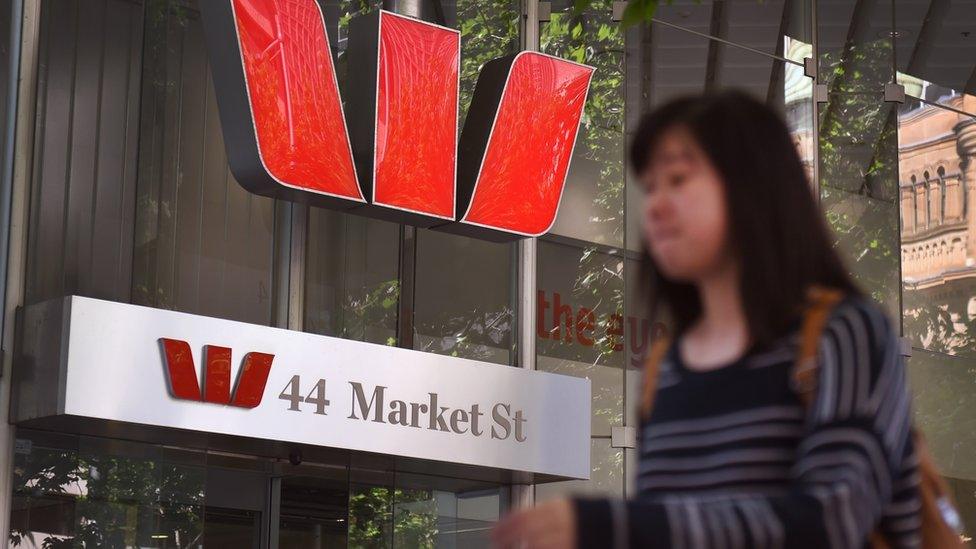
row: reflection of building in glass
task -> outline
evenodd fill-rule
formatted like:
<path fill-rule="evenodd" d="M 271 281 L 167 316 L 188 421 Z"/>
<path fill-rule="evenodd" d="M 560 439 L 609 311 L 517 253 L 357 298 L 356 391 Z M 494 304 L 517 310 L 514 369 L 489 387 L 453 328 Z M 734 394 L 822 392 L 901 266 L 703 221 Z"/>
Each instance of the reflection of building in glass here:
<path fill-rule="evenodd" d="M 815 143 L 812 121 L 812 110 L 809 106 L 813 93 L 813 81 L 805 75 L 802 65 L 804 59 L 813 56 L 813 45 L 795 39 L 784 35 L 784 49 L 786 58 L 799 64 L 784 64 L 784 80 L 783 84 L 784 94 L 785 116 L 789 124 L 797 149 L 802 161 L 809 181 L 814 182 L 814 174 L 813 170 L 814 162 L 813 151 Z"/>
<path fill-rule="evenodd" d="M 902 274 L 904 283 L 905 331 L 916 343 L 928 348 L 938 344 L 940 351 L 955 352 L 968 345 L 971 332 L 966 326 L 976 318 L 976 164 L 976 119 L 950 110 L 922 103 L 917 103 L 899 114 L 899 153 Z M 927 98 L 953 108 L 971 112 L 976 111 L 976 96 L 960 94 L 927 84 L 924 91 Z"/>

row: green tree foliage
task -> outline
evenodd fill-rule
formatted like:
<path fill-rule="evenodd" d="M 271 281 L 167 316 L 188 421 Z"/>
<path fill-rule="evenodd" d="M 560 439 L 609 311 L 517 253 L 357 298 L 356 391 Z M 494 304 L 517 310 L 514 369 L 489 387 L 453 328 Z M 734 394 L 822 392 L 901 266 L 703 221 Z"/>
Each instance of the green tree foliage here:
<path fill-rule="evenodd" d="M 561 11 L 552 13 L 550 21 L 542 25 L 540 36 L 540 49 L 547 53 L 592 66 L 595 70 L 581 122 L 573 163 L 578 168 L 583 163 L 596 166 L 597 180 L 581 182 L 595 187 L 595 199 L 587 222 L 598 226 L 605 244 L 622 247 L 624 236 L 624 190 L 625 186 L 623 148 L 624 79 L 623 68 L 624 37 L 622 29 L 611 20 L 612 2 L 605 0 L 594 2 L 585 12 Z M 622 314 L 624 300 L 623 259 L 609 257 L 594 246 L 582 250 L 573 291 L 574 301 L 586 304 L 598 313 L 597 326 L 606 326 L 611 320 L 611 315 Z M 598 356 L 582 360 L 596 364 L 605 363 L 618 341 L 604 330 L 597 330 L 593 348 L 598 350 Z M 585 349 L 577 345 L 577 353 L 585 353 Z"/>
<path fill-rule="evenodd" d="M 624 113 L 624 30 L 612 18 L 612 1 L 595 0 L 560 9 L 555 2 L 549 21 L 542 24 L 540 30 L 540 51 L 587 65 L 595 68 L 585 106 L 571 167 L 575 173 L 597 174 L 595 178 L 586 181 L 571 173 L 565 193 L 570 184 L 592 186 L 586 194 L 594 196 L 592 207 L 585 212 L 600 244 L 622 249 L 625 236 Z M 578 259 L 572 278 L 571 302 L 588 308 L 596 313 L 593 346 L 586 346 L 577 341 L 567 343 L 565 338 L 540 340 L 538 354 L 564 361 L 559 371 L 597 379 L 613 377 L 623 380 L 623 372 L 601 375 L 600 370 L 623 367 L 625 363 L 624 340 L 614 332 L 624 330 L 625 259 L 606 253 L 605 247 L 589 246 L 580 249 L 571 246 L 549 245 L 555 254 L 571 254 Z M 593 414 L 612 425 L 623 424 L 623 388 L 622 383 L 596 383 L 593 387 Z M 594 460 L 593 478 L 612 478 L 622 472 L 622 453 L 613 451 L 607 460 Z M 540 244 L 540 261 L 545 261 Z M 568 275 L 559 275 L 559 280 L 565 279 Z"/>
<path fill-rule="evenodd" d="M 15 498 L 26 503 L 28 512 L 44 514 L 46 524 L 58 523 L 64 531 L 36 534 L 27 528 L 27 524 L 15 522 L 11 528 L 10 545 L 20 548 L 26 541 L 47 549 L 86 547 L 117 547 L 154 546 L 179 549 L 193 547 L 200 543 L 203 524 L 203 474 L 200 468 L 187 467 L 151 460 L 131 459 L 117 456 L 82 454 L 70 451 L 36 448 L 28 455 L 18 455 L 14 466 Z M 59 511 L 58 519 L 53 519 L 51 511 Z M 166 537 L 153 542 L 153 535 Z"/>
<path fill-rule="evenodd" d="M 354 487 L 350 500 L 349 514 L 350 518 L 348 544 L 349 548 L 362 549 L 384 549 L 393 545 L 399 547 L 433 548 L 438 533 L 437 524 L 437 509 L 431 490 L 405 489 L 376 486 L 367 487 Z"/>
<path fill-rule="evenodd" d="M 892 103 L 884 103 L 881 91 L 890 77 L 891 41 L 879 39 L 867 42 L 847 44 L 843 50 L 824 54 L 820 60 L 820 82 L 828 82 L 829 102 L 820 108 L 820 131 L 819 136 L 821 201 L 828 223 L 835 233 L 837 246 L 842 251 L 857 282 L 877 301 L 886 306 L 895 319 L 900 315 L 900 242 L 898 213 L 897 152 L 897 115 Z"/>
<path fill-rule="evenodd" d="M 662 3 L 666 5 L 671 5 L 674 0 L 628 0 L 623 14 L 622 23 L 624 27 L 627 27 L 644 22 L 649 22 L 654 16 L 658 8 Z M 599 4 L 601 0 L 574 0 L 574 6 L 576 13 L 581 13 L 595 5 Z M 697 4 L 702 0 L 695 0 Z"/>

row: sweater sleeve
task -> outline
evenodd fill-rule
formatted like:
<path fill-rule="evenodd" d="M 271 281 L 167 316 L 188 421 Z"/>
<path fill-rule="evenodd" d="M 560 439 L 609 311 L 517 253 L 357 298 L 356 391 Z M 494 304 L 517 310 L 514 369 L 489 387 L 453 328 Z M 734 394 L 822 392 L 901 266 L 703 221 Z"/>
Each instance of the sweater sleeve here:
<path fill-rule="evenodd" d="M 868 303 L 849 303 L 839 307 L 826 328 L 820 344 L 820 384 L 817 397 L 807 415 L 807 428 L 791 472 L 791 486 L 782 496 L 744 495 L 705 498 L 679 495 L 627 501 L 575 500 L 579 547 L 708 548 L 786 547 L 793 548 L 861 548 L 884 515 L 887 535 L 897 538 L 896 547 L 920 546 L 916 462 L 911 437 L 910 399 L 896 336 L 884 314 Z"/>

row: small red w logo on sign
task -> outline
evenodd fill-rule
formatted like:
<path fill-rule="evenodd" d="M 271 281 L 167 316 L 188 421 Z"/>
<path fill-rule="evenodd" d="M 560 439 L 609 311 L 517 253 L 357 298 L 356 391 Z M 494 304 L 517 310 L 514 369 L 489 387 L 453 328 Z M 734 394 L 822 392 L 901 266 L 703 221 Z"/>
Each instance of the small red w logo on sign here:
<path fill-rule="evenodd" d="M 203 401 L 246 408 L 254 408 L 261 402 L 270 371 L 274 355 L 257 352 L 250 352 L 245 355 L 232 398 L 231 377 L 231 367 L 232 349 L 225 347 L 210 345 L 204 346 L 205 376 L 205 384 L 202 391 L 198 380 L 190 346 L 186 341 L 164 338 L 160 338 L 165 355 L 171 392 L 176 399 Z"/>

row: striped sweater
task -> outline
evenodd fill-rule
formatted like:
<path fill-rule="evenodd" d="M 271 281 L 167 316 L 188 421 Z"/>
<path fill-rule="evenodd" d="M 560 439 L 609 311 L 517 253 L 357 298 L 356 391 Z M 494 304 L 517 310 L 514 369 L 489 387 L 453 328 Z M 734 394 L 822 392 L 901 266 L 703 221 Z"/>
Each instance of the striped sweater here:
<path fill-rule="evenodd" d="M 750 353 L 734 363 L 704 373 L 684 367 L 675 346 L 662 363 L 655 404 L 649 421 L 642 425 L 636 500 L 576 500 L 579 547 L 717 548 L 862 548 L 871 532 L 880 526 L 893 548 L 920 547 L 917 461 L 910 435 L 910 400 L 896 335 L 884 314 L 867 300 L 851 299 L 838 306 L 825 328 L 819 349 L 819 393 L 808 413 L 792 389 L 790 375 L 797 349 L 798 335 Z"/>

